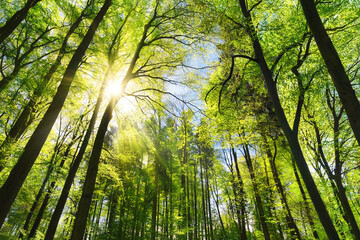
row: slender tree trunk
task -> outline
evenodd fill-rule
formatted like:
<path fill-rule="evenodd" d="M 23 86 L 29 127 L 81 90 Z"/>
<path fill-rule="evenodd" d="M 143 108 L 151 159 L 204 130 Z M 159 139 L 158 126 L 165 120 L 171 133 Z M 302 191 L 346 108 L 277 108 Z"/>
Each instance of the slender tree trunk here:
<path fill-rule="evenodd" d="M 206 191 L 205 190 L 208 211 L 209 217 L 209 221 L 210 235 L 211 239 L 214 239 L 213 227 L 212 214 L 211 210 L 210 193 L 209 175 L 208 171 L 209 172 L 208 166 L 206 166 L 205 169 L 205 175 Z"/>
<path fill-rule="evenodd" d="M 340 116 L 336 116 L 335 112 L 335 108 L 333 112 L 334 116 L 334 140 L 335 162 L 335 170 L 334 179 L 337 189 L 336 193 L 341 203 L 342 208 L 343 208 L 346 219 L 345 219 L 349 226 L 351 232 L 355 238 L 360 238 L 360 231 L 349 203 L 348 199 L 346 195 L 346 191 L 343 185 L 342 180 L 342 165 L 343 163 L 340 158 L 340 145 L 339 140 L 340 122 L 341 114 L 338 115 Z"/>
<path fill-rule="evenodd" d="M 243 145 L 244 155 L 249 172 L 253 188 L 256 205 L 257 208 L 259 213 L 260 222 L 264 236 L 265 240 L 270 240 L 270 234 L 269 232 L 264 209 L 262 201 L 258 187 L 253 166 L 252 161 L 247 145 Z"/>
<path fill-rule="evenodd" d="M 126 193 L 124 192 L 123 191 L 122 200 L 120 204 L 120 210 L 119 208 L 120 213 L 119 220 L 118 235 L 120 239 L 123 239 L 125 231 L 125 223 L 124 218 L 126 205 L 127 201 L 126 200 L 128 199 Z"/>
<path fill-rule="evenodd" d="M 99 223 L 100 225 L 101 214 L 103 209 L 104 203 L 104 195 L 102 194 L 100 194 L 99 199 L 100 197 L 99 201 L 100 205 L 98 213 L 96 217 L 96 221 L 94 225 L 93 224 L 94 234 L 96 237 L 98 234 L 99 228 L 100 230 Z M 105 179 L 104 189 L 101 190 L 104 192 L 108 191 L 107 190 L 107 183 Z M 114 214 L 115 216 L 116 209 L 112 209 L 113 216 Z"/>
<path fill-rule="evenodd" d="M 135 203 L 133 211 L 133 217 L 131 231 L 131 239 L 134 240 L 135 238 L 135 231 L 137 226 L 138 218 L 138 212 L 139 206 L 138 208 L 139 202 L 139 195 L 140 185 L 140 181 L 139 179 L 136 188 Z"/>
<path fill-rule="evenodd" d="M 104 78 L 94 110 L 87 130 L 83 141 L 78 154 L 70 169 L 61 194 L 58 202 L 51 219 L 45 238 L 50 240 L 54 238 L 55 232 L 63 210 L 72 184 L 74 180 L 75 176 L 80 164 L 89 142 L 92 132 L 94 128 L 100 107 L 104 94 L 105 87 L 110 78 L 112 74 L 113 57 L 114 53 L 112 51 L 116 41 L 119 36 L 121 31 L 127 20 L 130 15 L 131 11 L 125 18 L 115 37 L 114 38 L 109 50 L 109 65 L 104 77 Z"/>
<path fill-rule="evenodd" d="M 57 149 L 58 149 L 57 146 L 56 146 L 53 154 L 44 179 L 40 188 L 35 198 L 35 200 L 31 207 L 31 208 L 27 216 L 25 223 L 23 227 L 23 231 L 27 231 L 29 227 L 31 219 L 35 212 L 35 211 L 39 204 L 41 198 L 43 194 L 47 183 L 53 171 L 54 166 L 53 168 L 54 161 L 58 152 Z M 19 239 L 23 238 L 24 236 L 22 232 L 20 232 Z"/>
<path fill-rule="evenodd" d="M 39 226 L 43 215 L 45 211 L 49 200 L 52 192 L 55 186 L 55 182 L 53 180 L 50 185 L 47 191 L 44 199 L 42 203 L 36 218 L 29 234 L 29 235 L 30 240 L 31 238 L 35 237 L 36 232 Z"/>
<path fill-rule="evenodd" d="M 220 210 L 219 205 L 219 194 L 217 185 L 216 180 L 217 179 L 214 179 L 215 185 L 215 187 L 216 191 L 212 191 L 213 193 L 212 195 L 216 206 L 217 212 L 218 214 L 221 227 L 222 230 L 220 231 L 224 234 L 221 235 L 225 238 L 226 238 L 226 232 L 223 221 L 222 219 Z"/>
<path fill-rule="evenodd" d="M 234 189 L 234 193 L 236 208 L 237 215 L 239 228 L 240 232 L 240 239 L 242 240 L 246 240 L 245 216 L 246 214 L 245 204 L 246 206 L 245 200 L 245 196 L 244 185 L 240 172 L 237 155 L 235 151 L 235 148 L 232 146 L 230 150 L 230 155 L 236 170 L 236 174 L 237 178 L 236 180 L 234 175 L 233 177 L 234 179 L 233 187 Z"/>
<path fill-rule="evenodd" d="M 42 0 L 28 0 L 23 8 L 17 11 L 10 19 L 6 21 L 5 25 L 0 28 L 0 44 L 4 43 L 3 42 L 16 28 L 26 17 L 29 10 L 39 2 Z"/>
<path fill-rule="evenodd" d="M 172 166 L 173 162 L 171 160 L 170 162 L 170 194 L 169 198 L 170 208 L 170 224 L 169 228 L 170 240 L 174 239 L 173 238 L 174 228 L 174 215 L 173 198 L 173 164 Z"/>
<path fill-rule="evenodd" d="M 180 228 L 185 229 L 189 226 L 186 224 L 188 220 L 187 215 L 187 205 L 189 204 L 187 200 L 187 176 L 186 172 L 187 166 L 187 130 L 187 120 L 185 116 L 183 114 L 182 119 L 183 132 L 184 136 L 183 143 L 184 145 L 182 149 L 181 170 L 181 177 L 180 175 L 181 181 L 181 190 L 182 188 L 181 194 L 182 194 L 180 203 L 181 207 L 182 224 Z M 183 235 L 182 233 L 181 239 L 187 239 L 188 231 L 184 232 L 183 230 Z"/>
<path fill-rule="evenodd" d="M 43 214 L 44 214 L 52 193 L 55 188 L 56 181 L 57 180 L 53 180 L 48 187 L 46 194 L 39 211 L 29 234 L 29 238 L 33 238 L 34 237 L 42 219 Z M 63 167 L 69 154 L 71 149 L 75 142 L 77 138 L 77 135 L 78 129 L 76 129 L 71 140 L 66 149 L 64 154 L 61 157 L 62 159 L 55 174 L 56 175 L 55 179 L 60 175 L 61 170 Z M 81 116 L 80 120 L 80 122 L 82 118 Z"/>
<path fill-rule="evenodd" d="M 350 204 L 346 195 L 346 191 L 342 183 L 342 182 L 341 178 L 335 178 L 335 182 L 337 189 L 337 195 L 340 201 L 347 221 L 345 221 L 349 224 L 350 230 L 354 236 L 357 236 L 358 234 L 359 229 L 353 213 L 351 209 L 351 208 Z"/>
<path fill-rule="evenodd" d="M 192 225 L 191 227 L 191 208 L 190 195 L 190 191 L 189 174 L 191 173 L 188 173 L 186 178 L 187 186 L 187 218 L 188 238 L 186 239 L 192 240 L 193 238 L 193 233 L 191 229 Z"/>
<path fill-rule="evenodd" d="M 41 121 L 37 127 L 26 145 L 22 154 L 18 161 L 10 173 L 6 181 L 0 190 L 0 226 L 2 226 L 11 206 L 28 174 L 33 165 L 55 122 L 59 113 L 63 106 L 76 72 L 83 57 L 100 23 L 111 4 L 111 0 L 106 0 L 104 5 L 99 12 L 91 24 L 84 38 L 77 49 L 69 63 L 62 80 L 54 97 L 53 100 Z"/>
<path fill-rule="evenodd" d="M 338 234 L 329 215 L 325 205 L 316 186 L 304 157 L 296 134 L 291 130 L 280 101 L 276 87 L 276 82 L 273 80 L 272 73 L 268 67 L 254 26 L 252 20 L 250 13 L 247 8 L 245 0 L 239 0 L 240 6 L 243 14 L 246 20 L 247 31 L 251 38 L 256 58 L 266 83 L 267 89 L 275 109 L 275 113 L 287 139 L 296 163 L 304 181 L 321 222 L 330 240 L 338 240 L 339 238 Z"/>
<path fill-rule="evenodd" d="M 340 159 L 340 146 L 339 140 L 340 122 L 342 111 L 338 114 L 335 111 L 335 106 L 332 106 L 328 97 L 327 101 L 330 109 L 333 115 L 334 120 L 333 124 L 334 138 L 334 147 L 335 163 L 335 167 L 334 174 L 331 170 L 323 151 L 322 143 L 319 128 L 314 120 L 312 123 L 314 127 L 318 145 L 319 156 L 322 161 L 322 165 L 330 181 L 336 200 L 341 208 L 342 216 L 349 226 L 352 234 L 355 236 L 360 235 L 360 232 L 356 221 L 347 198 L 345 191 L 342 184 L 342 178 L 341 174 L 342 170 L 342 163 Z M 340 193 L 340 189 L 342 190 Z"/>
<path fill-rule="evenodd" d="M 81 22 L 85 14 L 83 9 L 83 11 L 81 14 L 72 25 L 66 35 L 59 50 L 57 57 L 52 65 L 39 84 L 31 97 L 29 101 L 25 106 L 17 119 L 10 130 L 8 134 L 2 143 L 0 147 L 0 162 L 3 164 L 0 164 L 0 171 L 2 171 L 4 167 L 3 159 L 5 159 L 7 155 L 7 151 L 23 134 L 27 128 L 32 122 L 32 118 L 31 116 L 35 110 L 36 105 L 44 90 L 47 85 L 50 81 L 53 75 L 61 64 L 61 61 L 66 53 L 66 49 L 68 40 L 77 28 Z"/>
<path fill-rule="evenodd" d="M 204 186 L 203 169 L 203 162 L 204 160 L 202 158 L 202 163 L 200 165 L 200 175 L 202 195 L 202 203 L 203 217 L 204 231 L 205 235 L 205 239 L 208 240 L 208 234 L 207 227 L 208 229 L 207 222 L 207 213 L 206 215 L 207 209 L 205 199 L 205 190 Z"/>
<path fill-rule="evenodd" d="M 156 18 L 156 13 L 144 27 L 142 38 L 138 44 L 133 57 L 130 63 L 129 67 L 120 87 L 120 92 L 119 96 L 112 97 L 109 103 L 106 108 L 100 123 L 98 131 L 96 136 L 93 150 L 90 157 L 88 168 L 85 181 L 83 188 L 83 192 L 81 197 L 78 210 L 75 218 L 74 225 L 71 238 L 73 240 L 81 239 L 83 236 L 86 224 L 86 220 L 87 218 L 92 196 L 94 189 L 100 160 L 100 156 L 104 140 L 108 125 L 112 117 L 112 113 L 117 103 L 122 96 L 128 83 L 134 76 L 133 70 L 138 59 L 141 51 L 145 44 L 144 44 L 147 37 L 148 30 L 150 29 L 152 23 Z"/>
<path fill-rule="evenodd" d="M 290 235 L 297 239 L 301 239 L 300 231 L 299 230 L 292 216 L 290 208 L 288 204 L 287 197 L 280 179 L 278 171 L 276 165 L 275 161 L 276 159 L 276 148 L 275 150 L 275 154 L 273 155 L 270 148 L 269 144 L 265 136 L 263 136 L 265 145 L 265 148 L 266 154 L 269 160 L 271 169 L 275 183 L 277 189 L 280 195 L 280 198 L 283 206 L 285 210 L 286 214 L 285 218 L 286 218 L 288 228 L 290 231 Z"/>
<path fill-rule="evenodd" d="M 195 162 L 194 167 L 194 177 L 193 188 L 193 192 L 194 210 L 194 239 L 197 240 L 198 238 L 198 229 L 197 206 L 197 191 L 196 187 L 197 183 L 197 176 L 196 178 L 197 172 L 197 165 Z"/>
<path fill-rule="evenodd" d="M 314 37 L 323 59 L 324 59 L 326 66 L 339 95 L 341 101 L 344 107 L 358 144 L 360 145 L 360 120 L 359 116 L 360 108 L 360 104 L 347 74 L 335 48 L 329 36 L 326 31 L 315 6 L 314 0 L 300 0 L 306 20 Z M 355 235 L 356 239 L 360 239 L 360 232 Z"/>
<path fill-rule="evenodd" d="M 71 238 L 73 240 L 82 239 L 86 226 L 86 221 L 91 203 L 91 201 L 95 186 L 96 177 L 98 169 L 101 151 L 105 135 L 107 128 L 112 116 L 112 108 L 113 102 L 112 100 L 106 109 L 100 124 L 97 135 L 95 141 L 94 146 L 89 162 L 88 170 L 86 176 L 85 182 L 83 188 L 83 193 L 80 200 L 78 209 L 75 220 Z"/>
<path fill-rule="evenodd" d="M 164 202 L 165 206 L 164 221 L 164 239 L 169 239 L 169 209 L 168 194 L 167 195 L 166 193 Z"/>
<path fill-rule="evenodd" d="M 111 73 L 111 66 L 109 66 L 104 77 L 104 78 L 95 107 L 83 140 L 79 151 L 74 161 L 71 166 L 60 196 L 59 200 L 53 213 L 45 237 L 47 239 L 53 239 L 59 221 L 67 199 L 69 193 L 77 171 L 83 158 L 96 122 L 96 121 L 104 95 L 104 90 L 107 83 L 110 77 Z"/>
<path fill-rule="evenodd" d="M 310 208 L 306 195 L 301 182 L 299 175 L 298 175 L 294 159 L 292 159 L 292 165 L 295 176 L 296 181 L 299 187 L 299 189 L 303 199 L 305 207 L 305 211 L 311 228 L 313 235 L 315 239 L 319 239 L 319 236 L 316 230 L 313 218 L 311 215 Z"/>
<path fill-rule="evenodd" d="M 152 207 L 152 211 L 151 226 L 151 235 L 150 239 L 153 240 L 157 239 L 156 238 L 156 220 L 157 212 L 158 194 L 158 160 L 155 160 L 155 175 L 154 186 Z"/>

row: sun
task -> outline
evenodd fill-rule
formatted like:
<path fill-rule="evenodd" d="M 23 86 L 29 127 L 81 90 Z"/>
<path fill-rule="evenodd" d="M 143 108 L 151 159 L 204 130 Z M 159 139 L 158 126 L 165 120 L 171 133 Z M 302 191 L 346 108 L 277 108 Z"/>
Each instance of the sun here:
<path fill-rule="evenodd" d="M 105 95 L 108 100 L 110 100 L 113 96 L 120 97 L 123 93 L 121 90 L 121 83 L 123 78 L 120 76 L 118 77 L 110 80 L 106 86 L 105 89 Z M 135 110 L 135 102 L 137 101 L 134 101 L 133 97 L 129 96 L 124 96 L 119 99 L 115 110 L 124 113 L 129 113 Z M 128 84 L 127 88 L 132 87 L 133 85 L 134 84 L 130 81 Z"/>
<path fill-rule="evenodd" d="M 106 96 L 109 96 L 110 98 L 116 96 L 120 96 L 122 93 L 121 89 L 121 85 L 122 79 L 116 78 L 112 79 L 107 83 L 107 84 L 105 88 L 105 92 Z"/>

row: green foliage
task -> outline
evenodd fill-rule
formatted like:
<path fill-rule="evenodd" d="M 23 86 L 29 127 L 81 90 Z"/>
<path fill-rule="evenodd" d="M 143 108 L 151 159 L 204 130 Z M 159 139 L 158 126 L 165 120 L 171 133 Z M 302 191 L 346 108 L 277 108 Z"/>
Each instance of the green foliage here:
<path fill-rule="evenodd" d="M 71 166 L 78 152 L 99 94 L 104 92 L 104 100 L 99 109 L 100 117 L 122 82 L 126 82 L 104 139 L 92 202 L 87 220 L 86 239 L 264 239 L 263 216 L 272 239 L 293 239 L 293 228 L 288 224 L 292 218 L 303 239 L 327 238 L 310 200 L 303 181 L 296 177 L 297 172 L 289 146 L 280 127 L 260 68 L 253 49 L 252 40 L 246 29 L 246 19 L 239 13 L 239 1 L 184 1 L 180 0 L 164 1 L 150 0 L 128 1 L 114 0 L 83 58 L 62 111 L 13 205 L 0 232 L 0 239 L 13 239 L 29 233 L 30 227 L 25 231 L 24 224 L 48 170 L 52 169 L 46 188 L 53 182 L 54 188 L 34 239 L 44 239 L 48 224 Z M 267 63 L 271 70 L 285 115 L 298 138 L 313 177 L 338 232 L 342 239 L 351 239 L 353 234 L 339 194 L 342 185 L 345 189 L 345 198 L 356 221 L 360 224 L 359 205 L 359 148 L 338 95 L 305 20 L 300 3 L 292 1 L 252 1 L 246 1 Z M 8 81 L 0 91 L 0 153 L 6 153 L 1 161 L 0 184 L 4 183 L 55 94 L 66 67 L 104 1 L 52 1 L 41 1 L 30 10 L 26 18 L 0 46 L 0 81 Z M 359 11 L 356 1 L 317 2 L 317 9 L 348 73 L 355 92 L 359 92 Z M 89 158 L 96 145 L 92 136 L 73 184 L 56 233 L 56 239 L 69 239 L 82 191 Z M 32 108 L 23 133 L 9 144 L 5 141 L 21 112 L 40 88 L 41 91 Z M 47 83 L 44 79 L 60 53 L 60 48 L 68 31 L 80 14 L 85 15 L 79 26 L 69 38 L 59 65 Z M 0 1 L 1 27 L 26 1 Z M 43 193 L 30 221 L 32 227 L 44 197 Z M 189 100 L 195 88 L 199 104 Z M 98 130 L 100 120 L 98 116 L 94 131 Z M 101 90 L 102 81 L 106 82 L 105 91 Z M 128 68 L 131 72 L 123 81 Z M 187 92 L 182 97 L 178 92 Z M 134 58 L 137 49 L 139 56 Z"/>

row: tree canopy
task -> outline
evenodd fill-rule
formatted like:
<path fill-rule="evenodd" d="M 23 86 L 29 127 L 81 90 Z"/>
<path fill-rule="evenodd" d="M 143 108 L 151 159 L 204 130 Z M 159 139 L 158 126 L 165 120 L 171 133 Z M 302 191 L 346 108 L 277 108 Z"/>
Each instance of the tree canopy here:
<path fill-rule="evenodd" d="M 270 0 L 91 0 L 81 1 L 47 0 L 5 0 L 0 3 L 0 239 L 145 239 L 182 239 L 186 240 L 235 239 L 360 239 L 360 157 L 360 111 L 359 94 L 360 44 L 360 10 L 356 1 Z"/>

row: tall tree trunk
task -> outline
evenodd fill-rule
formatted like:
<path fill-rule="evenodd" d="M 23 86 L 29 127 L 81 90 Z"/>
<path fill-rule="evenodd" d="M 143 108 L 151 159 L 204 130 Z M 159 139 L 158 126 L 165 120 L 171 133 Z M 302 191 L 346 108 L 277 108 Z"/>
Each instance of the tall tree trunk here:
<path fill-rule="evenodd" d="M 159 165 L 158 160 L 155 160 L 155 173 L 154 186 L 152 206 L 152 210 L 151 225 L 151 235 L 150 239 L 153 240 L 157 239 L 156 238 L 156 217 L 158 213 L 157 214 L 158 196 L 158 167 L 159 169 L 158 163 Z"/>
<path fill-rule="evenodd" d="M 103 82 L 100 88 L 99 94 L 87 130 L 79 151 L 73 163 L 70 168 L 58 202 L 54 211 L 51 219 L 46 233 L 45 238 L 50 240 L 53 239 L 59 221 L 67 199 L 69 193 L 77 171 L 83 158 L 96 122 L 97 118 L 100 108 L 104 95 L 104 91 L 107 84 L 112 74 L 112 64 L 110 61 L 108 68 L 105 74 Z"/>
<path fill-rule="evenodd" d="M 198 221 L 197 214 L 198 216 L 197 209 L 197 187 L 196 189 L 197 181 L 197 176 L 196 178 L 197 172 L 197 165 L 195 162 L 194 167 L 194 177 L 193 188 L 193 192 L 194 210 L 194 239 L 197 240 L 198 238 Z"/>
<path fill-rule="evenodd" d="M 80 124 L 79 124 L 72 137 L 72 138 L 65 151 L 62 155 L 61 157 L 62 159 L 55 173 L 55 180 L 52 181 L 48 187 L 48 188 L 41 206 L 33 225 L 28 237 L 33 238 L 34 237 L 42 219 L 43 214 L 44 214 L 52 193 L 55 188 L 56 180 L 58 176 L 59 176 L 64 165 L 66 161 L 72 147 L 78 138 L 77 134 L 79 129 Z M 81 116 L 79 122 L 81 122 L 82 118 Z"/>
<path fill-rule="evenodd" d="M 265 147 L 266 154 L 269 160 L 271 169 L 276 187 L 280 195 L 281 202 L 284 208 L 286 213 L 285 218 L 287 222 L 288 229 L 290 230 L 290 235 L 297 239 L 301 239 L 301 235 L 299 230 L 292 216 L 290 208 L 288 204 L 288 203 L 285 191 L 281 182 L 275 161 L 276 159 L 276 145 L 275 148 L 275 152 L 273 155 L 272 153 L 268 142 L 265 136 L 263 136 Z"/>
<path fill-rule="evenodd" d="M 48 71 L 42 79 L 42 80 L 38 85 L 32 96 L 31 95 L 29 102 L 25 106 L 18 117 L 4 140 L 1 144 L 0 149 L 0 171 L 2 171 L 6 163 L 3 163 L 3 159 L 6 159 L 8 149 L 21 137 L 27 128 L 32 122 L 32 118 L 31 116 L 35 110 L 36 105 L 43 92 L 47 85 L 50 81 L 53 75 L 61 64 L 61 61 L 65 55 L 68 40 L 77 28 L 81 22 L 85 14 L 85 8 L 80 15 L 73 24 L 72 24 L 63 41 L 56 59 Z"/>
<path fill-rule="evenodd" d="M 360 146 L 360 120 L 359 116 L 360 108 L 360 103 L 352 87 L 351 83 L 337 52 L 329 36 L 326 31 L 315 6 L 314 0 L 300 0 L 306 20 L 314 37 L 323 59 L 327 67 L 329 73 L 336 88 L 347 115 L 356 139 Z M 355 235 L 356 239 L 360 239 L 360 232 Z"/>
<path fill-rule="evenodd" d="M 273 195 L 272 187 L 270 184 L 270 180 L 268 172 L 267 159 L 263 158 L 264 168 L 266 179 L 266 187 L 264 199 L 265 199 L 268 214 L 270 219 L 274 219 L 274 223 L 269 223 L 271 231 L 269 232 L 274 233 L 275 238 L 281 239 L 285 239 L 283 234 L 282 227 L 282 223 L 279 219 L 276 210 L 275 201 Z M 279 236 L 275 236 L 276 230 L 279 232 Z"/>
<path fill-rule="evenodd" d="M 220 223 L 221 227 L 222 237 L 226 238 L 226 232 L 223 221 L 222 219 L 220 210 L 219 205 L 219 193 L 217 185 L 216 179 L 214 179 L 215 185 L 214 183 L 216 191 L 212 191 L 213 194 L 212 194 L 216 207 Z"/>
<path fill-rule="evenodd" d="M 207 213 L 207 208 L 205 198 L 204 178 L 203 175 L 203 160 L 204 162 L 203 158 L 200 165 L 200 177 L 201 185 L 202 201 L 203 219 L 203 223 L 204 229 L 205 239 L 208 240 L 208 235 L 207 216 L 206 211 Z"/>
<path fill-rule="evenodd" d="M 51 175 L 53 171 L 53 168 L 54 162 L 58 153 L 58 145 L 56 145 L 49 165 L 44 179 L 43 180 L 42 184 L 35 198 L 35 200 L 31 207 L 30 211 L 28 212 L 27 217 L 25 223 L 23 227 L 23 231 L 26 233 L 29 227 L 31 219 L 35 212 L 35 211 L 39 204 L 41 198 L 44 192 L 46 186 Z M 24 236 L 23 232 L 20 232 L 19 239 L 23 238 Z"/>
<path fill-rule="evenodd" d="M 163 224 L 164 234 L 163 238 L 165 239 L 169 239 L 169 209 L 168 194 L 165 194 L 164 204 L 165 204 L 164 216 L 163 217 L 164 219 Z"/>
<path fill-rule="evenodd" d="M 10 173 L 6 181 L 0 190 L 0 226 L 2 226 L 11 206 L 15 199 L 21 187 L 34 163 L 52 128 L 63 106 L 76 72 L 83 57 L 100 23 L 111 4 L 111 0 L 106 0 L 104 5 L 92 22 L 88 30 L 69 63 L 62 80 L 54 97 L 53 100 L 41 121 L 37 127 L 26 145 L 22 154 L 18 161 Z"/>
<path fill-rule="evenodd" d="M 297 171 L 294 159 L 292 159 L 292 165 L 295 176 L 296 181 L 298 185 L 300 192 L 304 202 L 305 208 L 305 212 L 309 222 L 313 235 L 315 239 L 319 239 L 319 236 L 316 230 L 313 218 L 311 215 L 310 208 L 306 195 L 304 190 L 299 176 Z"/>
<path fill-rule="evenodd" d="M 211 210 L 210 193 L 209 175 L 209 170 L 207 165 L 206 164 L 205 171 L 205 177 L 206 189 L 205 194 L 206 192 L 206 198 L 209 217 L 208 216 L 209 221 L 210 235 L 211 239 L 214 239 L 213 227 L 212 214 Z"/>
<path fill-rule="evenodd" d="M 239 0 L 240 6 L 243 14 L 246 20 L 246 29 L 251 38 L 256 58 L 266 83 L 267 89 L 270 96 L 280 125 L 287 139 L 296 163 L 304 181 L 321 222 L 325 230 L 327 235 L 330 240 L 338 240 L 339 238 L 338 234 L 329 215 L 325 205 L 316 186 L 304 157 L 296 134 L 291 130 L 280 101 L 276 87 L 276 83 L 272 77 L 272 73 L 268 67 L 254 26 L 252 20 L 250 13 L 247 8 L 245 0 Z"/>
<path fill-rule="evenodd" d="M 136 187 L 135 203 L 133 211 L 133 217 L 131 231 L 131 239 L 134 240 L 135 238 L 135 231 L 137 227 L 138 217 L 139 214 L 138 213 L 140 209 L 138 206 L 139 204 L 139 198 L 140 184 L 140 180 L 138 180 Z"/>
<path fill-rule="evenodd" d="M 173 161 L 170 161 L 170 184 L 169 182 L 170 188 L 169 187 L 170 191 L 169 201 L 170 207 L 170 221 L 169 232 L 170 238 L 168 239 L 172 240 L 173 239 L 174 231 L 174 215 L 173 198 Z"/>
<path fill-rule="evenodd" d="M 245 219 L 246 211 L 245 206 L 246 208 L 245 197 L 244 184 L 240 173 L 240 169 L 239 168 L 237 155 L 234 147 L 232 145 L 230 151 L 230 156 L 233 161 L 233 165 L 235 166 L 237 179 L 238 180 L 234 179 L 235 188 L 234 192 L 235 196 L 235 203 L 237 207 L 237 214 L 240 233 L 240 239 L 242 240 L 246 240 L 246 232 Z"/>
<path fill-rule="evenodd" d="M 187 240 L 192 240 L 193 238 L 193 233 L 191 229 L 192 225 L 191 227 L 192 220 L 191 222 L 191 210 L 190 193 L 189 173 L 190 174 L 189 172 L 186 177 L 187 187 L 187 197 L 186 195 L 187 203 L 187 224 L 188 232 L 187 230 L 188 236 Z"/>
<path fill-rule="evenodd" d="M 89 163 L 82 194 L 79 205 L 79 208 L 76 214 L 74 225 L 71 238 L 73 240 L 82 239 L 85 229 L 86 225 L 86 221 L 95 185 L 100 159 L 101 152 L 104 140 L 108 125 L 112 117 L 113 110 L 120 98 L 123 94 L 128 83 L 134 76 L 133 70 L 137 61 L 140 56 L 140 53 L 145 44 L 144 44 L 147 37 L 148 30 L 150 29 L 152 22 L 157 18 L 156 13 L 154 15 L 144 27 L 142 38 L 138 44 L 133 57 L 130 63 L 129 67 L 120 87 L 120 92 L 119 96 L 113 96 L 110 101 L 106 108 L 101 120 L 94 144 L 94 147 L 90 157 Z M 109 1 L 110 6 L 111 0 L 106 0 L 106 4 Z"/>
<path fill-rule="evenodd" d="M 321 137 L 320 135 L 320 131 L 315 121 L 311 121 L 314 127 L 318 146 L 318 153 L 321 164 L 325 170 L 325 172 L 330 180 L 331 185 L 336 199 L 341 207 L 341 213 L 344 219 L 350 227 L 351 233 L 355 236 L 360 235 L 360 232 L 354 216 L 350 206 L 345 192 L 342 183 L 342 163 L 340 159 L 339 138 L 340 122 L 342 111 L 338 114 L 335 111 L 335 106 L 331 106 L 329 98 L 327 98 L 328 104 L 332 112 L 334 120 L 333 124 L 334 138 L 334 147 L 335 163 L 335 167 L 334 174 L 332 170 L 331 170 L 323 150 Z M 342 189 L 342 192 L 339 190 Z"/>
<path fill-rule="evenodd" d="M 346 195 L 346 191 L 343 185 L 342 180 L 342 167 L 343 163 L 340 157 L 340 141 L 339 137 L 340 131 L 340 121 L 342 113 L 342 110 L 339 111 L 341 112 L 337 115 L 334 104 L 331 108 L 330 100 L 328 97 L 328 104 L 332 111 L 334 119 L 333 127 L 334 137 L 334 142 L 335 164 L 334 179 L 337 189 L 336 193 L 339 198 L 340 202 L 345 214 L 346 219 L 345 219 L 349 226 L 351 232 L 355 238 L 360 238 L 360 231 L 349 203 L 348 199 Z"/>
<path fill-rule="evenodd" d="M 28 0 L 23 8 L 17 11 L 10 19 L 6 21 L 5 25 L 0 28 L 0 44 L 4 43 L 3 42 L 16 28 L 26 17 L 29 10 L 39 2 L 42 0 Z"/>
<path fill-rule="evenodd" d="M 244 155 L 247 166 L 249 171 L 255 197 L 256 207 L 258 209 L 261 227 L 264 234 L 264 238 L 267 240 L 271 240 L 269 232 L 264 209 L 258 186 L 256 179 L 252 161 L 249 150 L 248 151 L 248 147 L 245 143 L 243 146 Z"/>
<path fill-rule="evenodd" d="M 180 164 L 181 164 L 181 174 L 180 178 L 181 182 L 181 195 L 180 208 L 182 220 L 181 227 L 184 230 L 188 227 L 187 224 L 188 219 L 187 218 L 187 205 L 189 204 L 187 200 L 187 170 L 187 139 L 187 119 L 185 115 L 183 115 L 182 118 L 182 124 L 184 137 L 182 150 L 181 152 L 182 156 Z M 182 232 L 180 239 L 184 239 L 185 240 L 187 239 L 188 231 L 183 231 Z"/>

